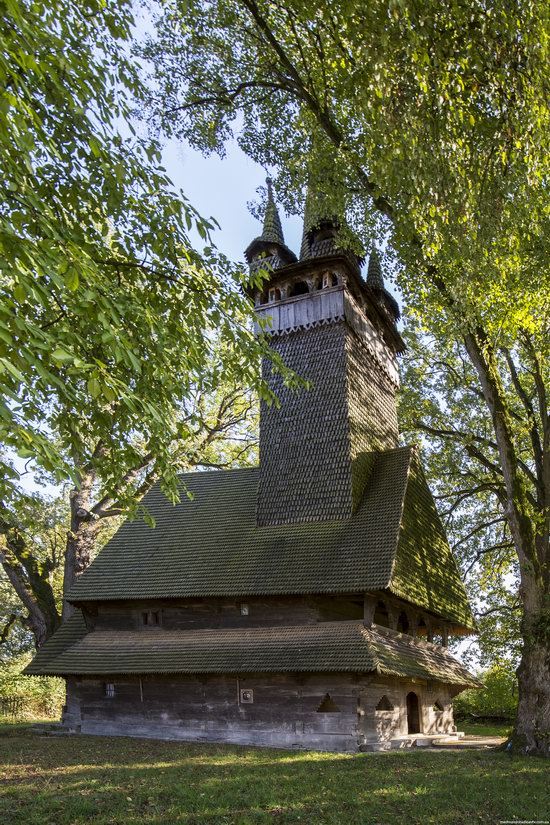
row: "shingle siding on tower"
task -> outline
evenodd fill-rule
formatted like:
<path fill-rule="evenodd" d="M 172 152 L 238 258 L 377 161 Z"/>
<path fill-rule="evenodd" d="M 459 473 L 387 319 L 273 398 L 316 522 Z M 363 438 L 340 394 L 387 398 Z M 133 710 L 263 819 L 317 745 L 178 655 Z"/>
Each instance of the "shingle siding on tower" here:
<path fill-rule="evenodd" d="M 272 345 L 289 367 L 311 382 L 313 388 L 299 392 L 287 390 L 279 376 L 270 376 L 269 365 L 264 366 L 264 372 L 281 403 L 280 408 L 266 406 L 262 409 L 260 441 L 260 480 L 257 514 L 258 526 L 272 525 L 311 520 L 329 520 L 349 517 L 360 501 L 374 450 L 390 449 L 398 445 L 398 432 L 394 386 L 371 358 L 362 342 L 343 320 L 275 337 Z"/>
<path fill-rule="evenodd" d="M 260 480 L 257 508 L 257 520 L 259 526 L 314 520 L 340 519 L 352 514 L 349 435 L 347 420 L 346 351 L 346 333 L 344 324 L 340 322 L 297 331 L 274 339 L 271 347 L 281 355 L 287 366 L 312 383 L 311 389 L 296 392 L 285 388 L 279 375 L 270 376 L 270 365 L 264 365 L 264 373 L 280 401 L 280 407 L 263 405 L 261 414 L 260 437 Z"/>
<path fill-rule="evenodd" d="M 354 510 L 359 505 L 372 461 L 373 451 L 382 451 L 394 448 L 398 445 L 398 428 L 396 404 L 396 387 L 376 363 L 362 342 L 352 330 L 347 327 L 346 332 L 348 418 L 349 424 L 352 471 L 352 506 Z"/>

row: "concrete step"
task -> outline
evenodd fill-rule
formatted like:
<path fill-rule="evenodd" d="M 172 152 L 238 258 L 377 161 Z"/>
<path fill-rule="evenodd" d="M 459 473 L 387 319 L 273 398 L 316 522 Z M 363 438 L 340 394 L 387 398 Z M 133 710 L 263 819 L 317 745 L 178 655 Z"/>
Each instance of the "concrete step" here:
<path fill-rule="evenodd" d="M 391 744 L 388 740 L 388 742 L 383 742 L 377 743 L 375 742 L 365 743 L 359 746 L 359 751 L 369 753 L 389 751 L 391 748 Z"/>
<path fill-rule="evenodd" d="M 414 737 L 399 736 L 401 737 L 396 737 L 390 740 L 390 746 L 392 750 L 398 749 L 411 748 L 414 744 Z"/>
<path fill-rule="evenodd" d="M 465 737 L 464 732 L 455 732 L 451 734 L 414 734 L 398 736 L 384 742 L 366 742 L 359 748 L 363 752 L 379 752 L 391 750 L 417 748 L 454 747 L 476 746 L 469 737 Z M 484 744 L 479 746 L 485 747 L 488 745 Z M 485 739 L 483 736 L 478 738 Z"/>
<path fill-rule="evenodd" d="M 466 736 L 459 739 L 442 739 L 434 743 L 434 747 L 448 749 L 482 749 L 498 747 L 506 741 L 506 737 L 486 736 Z"/>
<path fill-rule="evenodd" d="M 396 737 L 390 740 L 392 749 L 398 749 L 410 747 L 424 747 L 426 748 L 434 746 L 437 742 L 444 739 L 447 740 L 458 741 L 459 733 L 451 734 L 414 734 Z"/>

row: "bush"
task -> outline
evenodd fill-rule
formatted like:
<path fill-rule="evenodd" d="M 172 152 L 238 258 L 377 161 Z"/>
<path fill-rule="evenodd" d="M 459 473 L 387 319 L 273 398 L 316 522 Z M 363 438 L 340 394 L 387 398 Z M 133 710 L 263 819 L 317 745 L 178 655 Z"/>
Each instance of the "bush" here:
<path fill-rule="evenodd" d="M 60 718 L 62 708 L 65 698 L 65 688 L 63 679 L 51 677 L 33 677 L 23 676 L 21 672 L 30 659 L 30 655 L 24 655 L 5 662 L 0 663 L 0 715 L 20 720 L 30 720 L 38 718 Z"/>
<path fill-rule="evenodd" d="M 482 718 L 494 718 L 510 719 L 514 718 L 517 708 L 517 681 L 515 673 L 510 663 L 500 663 L 493 666 L 479 677 L 485 686 L 481 689 L 473 689 L 465 691 L 454 699 L 453 704 L 455 719 L 460 720 L 472 716 Z"/>

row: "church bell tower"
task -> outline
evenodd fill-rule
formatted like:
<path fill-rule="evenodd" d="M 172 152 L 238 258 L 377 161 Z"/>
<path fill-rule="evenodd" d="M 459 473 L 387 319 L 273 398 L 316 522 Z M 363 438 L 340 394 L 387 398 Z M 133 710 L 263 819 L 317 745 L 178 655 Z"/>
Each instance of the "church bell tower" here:
<path fill-rule="evenodd" d="M 299 261 L 286 245 L 271 186 L 268 180 L 268 198 L 262 235 L 251 242 L 245 253 L 251 272 L 266 269 L 270 276 L 253 294 L 257 317 L 266 319 L 273 349 L 279 352 L 286 365 L 310 383 L 310 389 L 288 390 L 266 361 L 263 374 L 280 400 L 280 408 L 262 403 L 260 419 L 260 478 L 257 503 L 257 523 L 259 527 L 289 523 L 342 520 L 350 517 L 360 502 L 376 452 L 398 446 L 396 395 L 399 381 L 396 356 L 405 348 L 396 326 L 400 311 L 393 297 L 385 289 L 377 252 L 371 252 L 366 280 L 361 275 L 361 259 L 338 246 L 338 222 L 334 219 L 309 220 L 307 206 Z"/>

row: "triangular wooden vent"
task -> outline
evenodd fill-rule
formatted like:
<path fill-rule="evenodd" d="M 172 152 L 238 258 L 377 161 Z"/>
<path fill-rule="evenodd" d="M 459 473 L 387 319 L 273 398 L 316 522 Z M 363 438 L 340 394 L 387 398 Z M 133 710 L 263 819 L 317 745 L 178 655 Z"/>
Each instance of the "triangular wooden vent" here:
<path fill-rule="evenodd" d="M 389 700 L 386 695 L 383 695 L 376 707 L 376 711 L 394 711 L 394 706 Z"/>
<path fill-rule="evenodd" d="M 317 712 L 324 713 L 333 713 L 340 712 L 340 709 L 328 693 L 327 693 L 318 707 Z"/>

